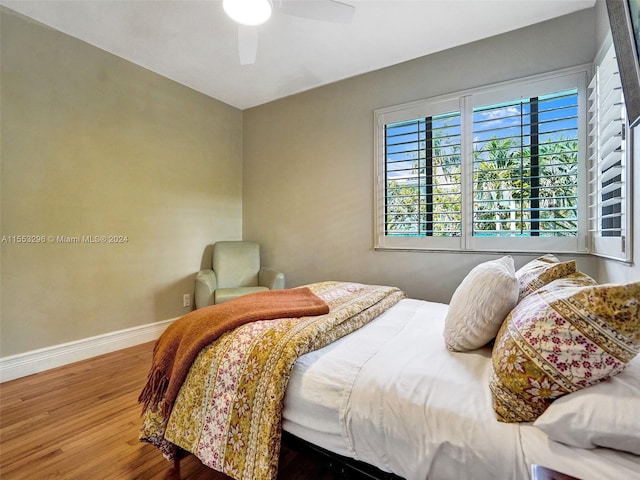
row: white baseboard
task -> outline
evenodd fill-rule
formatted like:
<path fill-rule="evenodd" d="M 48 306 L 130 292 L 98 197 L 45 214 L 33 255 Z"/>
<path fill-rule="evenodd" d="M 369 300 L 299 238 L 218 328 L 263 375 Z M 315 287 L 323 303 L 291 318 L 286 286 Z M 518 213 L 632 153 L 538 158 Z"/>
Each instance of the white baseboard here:
<path fill-rule="evenodd" d="M 176 319 L 170 319 L 164 321 L 130 328 L 67 343 L 44 348 L 6 357 L 0 358 L 0 383 L 29 375 L 100 355 L 155 340 Z"/>

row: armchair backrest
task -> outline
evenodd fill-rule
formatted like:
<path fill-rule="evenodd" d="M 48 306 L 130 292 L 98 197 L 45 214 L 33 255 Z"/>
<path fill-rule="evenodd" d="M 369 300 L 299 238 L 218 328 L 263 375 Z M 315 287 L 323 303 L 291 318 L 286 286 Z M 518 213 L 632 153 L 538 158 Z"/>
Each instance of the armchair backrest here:
<path fill-rule="evenodd" d="M 215 272 L 218 284 L 218 288 L 230 288 L 258 286 L 258 275 L 260 268 L 260 257 L 259 244 L 255 242 L 243 241 L 223 241 L 214 243 L 212 262 L 212 267 Z"/>

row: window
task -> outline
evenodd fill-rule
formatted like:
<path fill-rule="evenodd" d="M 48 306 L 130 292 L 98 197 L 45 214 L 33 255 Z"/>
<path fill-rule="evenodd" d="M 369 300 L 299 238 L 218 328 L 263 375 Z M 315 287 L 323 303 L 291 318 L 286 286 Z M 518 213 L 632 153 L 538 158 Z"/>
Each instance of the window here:
<path fill-rule="evenodd" d="M 591 252 L 598 255 L 627 261 L 631 260 L 630 251 L 627 247 L 631 230 L 630 197 L 629 140 L 630 136 L 626 124 L 626 113 L 620 78 L 613 45 L 609 39 L 603 48 L 603 52 L 596 62 L 594 76 L 589 85 L 589 172 L 590 192 L 589 196 Z"/>
<path fill-rule="evenodd" d="M 578 164 L 578 96 L 576 88 L 568 91 L 473 109 L 473 235 L 482 236 L 512 237 L 517 236 L 577 236 Z"/>
<path fill-rule="evenodd" d="M 585 73 L 576 71 L 505 84 L 450 96 L 376 111 L 377 131 L 376 248 L 391 248 L 508 251 L 584 251 L 586 229 L 584 183 L 585 176 L 584 159 Z"/>
<path fill-rule="evenodd" d="M 385 180 L 386 189 L 385 210 L 385 236 L 457 236 L 461 235 L 460 144 L 460 112 L 449 113 L 385 125 L 385 147 L 386 157 Z"/>

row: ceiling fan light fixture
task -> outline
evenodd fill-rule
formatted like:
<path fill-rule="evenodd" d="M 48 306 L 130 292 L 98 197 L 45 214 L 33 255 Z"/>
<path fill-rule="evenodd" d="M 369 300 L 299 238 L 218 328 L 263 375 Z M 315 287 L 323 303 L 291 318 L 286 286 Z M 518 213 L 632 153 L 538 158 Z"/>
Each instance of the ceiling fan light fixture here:
<path fill-rule="evenodd" d="M 270 18 L 272 10 L 272 5 L 270 0 L 223 0 L 223 8 L 225 12 L 231 19 L 240 24 L 250 26 L 256 26 L 264 23 Z"/>

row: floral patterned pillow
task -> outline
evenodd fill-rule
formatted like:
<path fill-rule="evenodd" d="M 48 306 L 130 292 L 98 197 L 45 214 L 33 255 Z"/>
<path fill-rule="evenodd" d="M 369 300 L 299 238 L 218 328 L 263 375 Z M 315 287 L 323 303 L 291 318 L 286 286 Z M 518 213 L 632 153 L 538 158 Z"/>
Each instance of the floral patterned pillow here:
<path fill-rule="evenodd" d="M 544 412 L 554 399 L 594 384 L 618 374 L 640 352 L 640 283 L 598 285 L 584 274 L 577 273 L 555 281 L 527 296 L 512 310 L 499 331 L 493 351 L 490 381 L 494 409 L 498 420 L 505 422 L 533 421 Z"/>
<path fill-rule="evenodd" d="M 577 271 L 576 261 L 560 262 L 558 258 L 551 254 L 548 254 L 533 260 L 517 270 L 516 275 L 520 288 L 518 301 L 540 288 L 555 280 L 562 278 Z"/>

